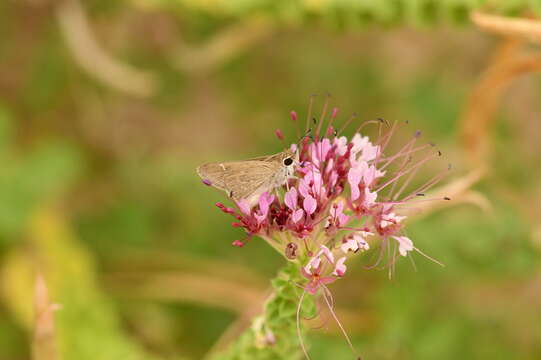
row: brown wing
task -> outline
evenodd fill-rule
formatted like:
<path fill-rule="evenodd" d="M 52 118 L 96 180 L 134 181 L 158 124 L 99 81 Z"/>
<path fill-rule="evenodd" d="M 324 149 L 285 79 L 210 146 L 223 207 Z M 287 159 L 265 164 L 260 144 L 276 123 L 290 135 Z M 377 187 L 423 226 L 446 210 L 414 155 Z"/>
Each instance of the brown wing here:
<path fill-rule="evenodd" d="M 257 190 L 265 186 L 266 183 L 272 182 L 273 177 L 279 169 L 280 165 L 278 162 L 272 162 L 252 160 L 247 161 L 215 163 L 204 164 L 197 168 L 198 175 L 204 180 L 208 180 L 212 186 L 225 191 L 231 197 L 236 200 L 248 198 Z"/>

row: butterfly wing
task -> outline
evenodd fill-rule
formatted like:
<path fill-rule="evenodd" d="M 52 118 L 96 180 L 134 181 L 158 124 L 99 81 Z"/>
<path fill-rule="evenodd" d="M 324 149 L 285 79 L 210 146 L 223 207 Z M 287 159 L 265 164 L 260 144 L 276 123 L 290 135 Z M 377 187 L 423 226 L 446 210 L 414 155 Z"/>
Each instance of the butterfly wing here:
<path fill-rule="evenodd" d="M 280 164 L 277 162 L 254 160 L 233 162 L 215 163 L 204 164 L 197 168 L 197 172 L 202 179 L 209 181 L 211 185 L 226 192 L 228 196 L 237 201 L 244 199 L 248 199 L 249 203 L 253 205 L 254 196 L 269 190 L 273 183 L 276 175 L 280 169 Z"/>

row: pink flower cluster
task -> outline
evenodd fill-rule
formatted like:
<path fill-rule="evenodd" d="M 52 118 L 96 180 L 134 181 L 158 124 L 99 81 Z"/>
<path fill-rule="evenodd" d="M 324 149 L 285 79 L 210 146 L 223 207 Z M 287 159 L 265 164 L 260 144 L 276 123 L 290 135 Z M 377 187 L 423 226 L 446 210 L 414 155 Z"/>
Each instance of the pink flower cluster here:
<path fill-rule="evenodd" d="M 369 121 L 360 126 L 350 140 L 335 131 L 332 124 L 337 112 L 335 108 L 326 130 L 321 132 L 321 122 L 313 135 L 304 137 L 299 144 L 292 144 L 290 148 L 298 154 L 295 177 L 289 179 L 282 187 L 262 194 L 257 205 L 251 208 L 245 200 L 239 201 L 233 209 L 220 203 L 216 204 L 222 211 L 236 217 L 233 226 L 243 228 L 247 234 L 247 239 L 234 241 L 233 245 L 241 247 L 253 236 L 261 237 L 292 261 L 301 261 L 303 275 L 307 280 L 304 290 L 314 295 L 320 287 L 330 283 L 343 276 L 347 269 L 345 262 L 351 255 L 366 251 L 377 242 L 380 248 L 374 266 L 386 257 L 392 265 L 398 256 L 407 256 L 409 252 L 416 250 L 411 239 L 404 234 L 405 211 L 409 205 L 420 200 L 425 191 L 441 179 L 443 172 L 404 194 L 411 186 L 412 180 L 420 167 L 431 159 L 440 155 L 431 144 L 417 145 L 418 132 L 392 155 L 388 149 L 391 137 L 401 125 L 397 123 L 389 125 L 384 121 Z M 380 137 L 374 142 L 359 132 L 366 124 L 375 124 Z M 298 119 L 296 113 L 292 112 L 293 121 Z M 278 130 L 279 137 L 283 138 L 282 132 Z"/>

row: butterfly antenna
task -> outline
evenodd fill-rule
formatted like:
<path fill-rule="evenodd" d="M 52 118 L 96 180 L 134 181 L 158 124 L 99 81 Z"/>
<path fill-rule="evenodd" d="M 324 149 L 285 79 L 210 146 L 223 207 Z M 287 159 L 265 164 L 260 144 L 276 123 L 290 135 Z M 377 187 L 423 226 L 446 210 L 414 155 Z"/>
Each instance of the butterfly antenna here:
<path fill-rule="evenodd" d="M 299 138 L 296 143 L 298 151 L 299 151 L 299 154 L 302 149 L 303 148 L 301 148 L 303 144 L 300 143 L 306 138 L 310 138 L 313 142 L 313 135 L 311 134 L 312 130 L 311 128 L 308 128 L 304 135 Z"/>

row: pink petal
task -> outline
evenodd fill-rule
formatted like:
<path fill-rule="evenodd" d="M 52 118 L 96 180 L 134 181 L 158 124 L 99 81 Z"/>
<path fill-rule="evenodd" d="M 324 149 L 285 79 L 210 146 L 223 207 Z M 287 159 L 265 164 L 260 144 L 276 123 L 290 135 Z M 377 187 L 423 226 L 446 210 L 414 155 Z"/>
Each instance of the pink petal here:
<path fill-rule="evenodd" d="M 364 161 L 370 161 L 375 159 L 378 155 L 380 147 L 378 146 L 374 146 L 369 141 L 367 145 L 363 147 L 362 152 L 360 159 Z"/>
<path fill-rule="evenodd" d="M 344 253 L 348 253 L 350 251 L 354 252 L 358 250 L 358 242 L 353 239 L 349 239 L 349 240 L 341 245 L 341 249 Z"/>
<path fill-rule="evenodd" d="M 301 267 L 301 273 L 304 277 L 308 279 L 312 279 L 312 274 L 306 271 L 304 267 Z"/>
<path fill-rule="evenodd" d="M 251 215 L 251 208 L 247 200 L 245 199 L 241 199 L 241 200 L 237 202 L 237 204 L 242 213 L 249 216 Z"/>
<path fill-rule="evenodd" d="M 361 180 L 362 174 L 360 170 L 355 168 L 351 168 L 348 173 L 348 181 L 350 185 L 351 189 L 351 200 L 354 201 L 359 197 L 360 193 L 359 188 L 359 184 Z"/>
<path fill-rule="evenodd" d="M 402 256 L 406 256 L 408 252 L 413 250 L 413 242 L 408 237 L 402 236 L 393 236 L 394 239 L 398 241 L 399 245 L 399 251 Z"/>
<path fill-rule="evenodd" d="M 367 250 L 369 250 L 369 245 L 365 239 L 366 235 L 364 234 L 372 234 L 370 233 L 361 231 L 353 237 L 354 241 L 356 241 L 358 248 L 364 251 Z"/>
<path fill-rule="evenodd" d="M 346 256 L 342 257 L 336 262 L 335 268 L 333 272 L 333 276 L 334 275 L 341 277 L 344 275 L 347 269 L 346 265 L 345 264 Z"/>
<path fill-rule="evenodd" d="M 260 196 L 259 201 L 259 207 L 261 214 L 266 216 L 267 213 L 270 205 L 274 200 L 274 195 L 271 195 L 266 192 L 265 192 Z"/>
<path fill-rule="evenodd" d="M 297 167 L 297 171 L 304 175 L 305 175 L 313 171 L 314 167 L 314 166 L 311 162 L 307 161 L 305 161 L 301 162 L 302 166 Z"/>
<path fill-rule="evenodd" d="M 329 173 L 333 169 L 334 165 L 334 158 L 330 158 L 328 162 L 327 163 L 326 170 L 325 168 L 325 173 Z"/>
<path fill-rule="evenodd" d="M 338 226 L 342 226 L 343 225 L 349 220 L 349 216 L 343 214 L 344 203 L 340 201 L 331 207 L 330 211 L 330 215 L 334 218 L 335 218 Z"/>
<path fill-rule="evenodd" d="M 323 183 L 321 173 L 318 171 L 314 171 L 312 172 L 311 173 L 312 176 L 311 176 L 313 183 L 312 189 L 314 193 L 320 193 L 323 188 L 322 189 Z"/>
<path fill-rule="evenodd" d="M 374 179 L 381 176 L 382 175 L 378 176 L 379 174 L 383 174 L 383 173 L 377 170 L 375 166 L 371 165 L 372 166 L 368 166 L 366 162 L 362 163 L 366 165 L 363 174 L 363 180 L 366 185 L 369 186 L 373 183 Z"/>
<path fill-rule="evenodd" d="M 304 199 L 309 196 L 309 187 L 304 179 L 299 180 L 298 191 Z"/>
<path fill-rule="evenodd" d="M 368 208 L 375 204 L 375 201 L 377 197 L 377 193 L 375 192 L 369 192 L 371 191 L 367 188 L 365 188 L 365 197 L 363 203 L 364 206 Z"/>
<path fill-rule="evenodd" d="M 343 209 L 343 203 L 341 202 L 337 202 L 332 205 L 329 211 L 330 215 L 334 218 L 335 217 L 340 213 L 339 208 L 341 205 Z"/>
<path fill-rule="evenodd" d="M 332 189 L 336 184 L 338 179 L 338 173 L 335 171 L 333 171 L 330 176 L 329 181 L 329 185 Z"/>
<path fill-rule="evenodd" d="M 329 248 L 324 245 L 321 245 L 320 248 L 321 249 L 316 256 L 321 257 L 319 256 L 324 255 L 330 263 L 334 264 L 334 257 L 332 253 L 329 249 Z"/>
<path fill-rule="evenodd" d="M 351 151 L 352 154 L 356 154 L 360 151 L 369 143 L 369 139 L 367 136 L 363 137 L 358 133 L 356 133 L 352 139 L 351 141 L 353 144 Z"/>
<path fill-rule="evenodd" d="M 254 218 L 255 216 L 258 225 L 259 225 L 267 218 L 267 214 L 262 214 L 254 213 Z"/>
<path fill-rule="evenodd" d="M 359 246 L 359 248 L 363 250 L 364 251 L 369 250 L 370 248 L 369 244 L 363 239 L 358 242 Z"/>
<path fill-rule="evenodd" d="M 329 139 L 328 138 L 324 138 L 318 145 L 320 154 L 318 155 L 320 156 L 322 161 L 324 161 L 326 158 L 328 153 L 332 147 L 332 146 Z"/>
<path fill-rule="evenodd" d="M 317 170 L 316 166 L 311 163 L 309 163 L 310 167 L 310 171 L 308 171 L 305 175 L 303 179 L 304 183 L 309 187 L 310 183 L 313 182 L 313 178 L 314 172 L 318 171 Z"/>
<path fill-rule="evenodd" d="M 290 150 L 293 152 L 296 152 L 297 150 L 297 144 L 293 144 L 290 146 Z"/>
<path fill-rule="evenodd" d="M 316 165 L 316 167 L 319 167 L 320 162 L 319 153 L 316 146 L 317 144 L 315 143 L 311 143 L 309 146 L 309 150 L 311 157 L 310 159 L 312 163 Z"/>
<path fill-rule="evenodd" d="M 360 231 L 358 232 L 357 232 L 353 235 L 353 239 L 357 242 L 364 241 L 365 239 L 365 234 L 368 232 Z"/>
<path fill-rule="evenodd" d="M 295 210 L 297 206 L 298 193 L 297 192 L 296 188 L 292 187 L 289 191 L 286 192 L 285 197 L 285 203 L 291 210 Z"/>
<path fill-rule="evenodd" d="M 314 268 L 314 269 L 318 268 L 321 262 L 321 258 L 318 256 L 313 256 L 304 268 L 305 272 L 309 274 L 313 274 L 312 273 L 311 269 Z"/>
<path fill-rule="evenodd" d="M 304 214 L 304 211 L 301 209 L 296 209 L 298 210 L 294 211 L 291 218 L 292 220 L 295 224 L 299 222 L 302 218 Z"/>
<path fill-rule="evenodd" d="M 348 148 L 347 142 L 348 144 L 347 138 L 344 136 L 343 136 L 339 138 L 335 138 L 334 143 L 337 147 L 337 153 L 341 156 L 343 156 L 347 151 L 347 146 Z"/>
<path fill-rule="evenodd" d="M 314 295 L 316 294 L 319 287 L 319 282 L 313 280 L 307 284 L 304 289 L 305 289 L 305 291 L 312 295 Z"/>
<path fill-rule="evenodd" d="M 338 216 L 338 226 L 342 226 L 346 224 L 348 222 L 349 218 L 349 216 L 344 214 L 342 214 Z"/>
<path fill-rule="evenodd" d="M 312 196 L 308 195 L 309 196 L 306 196 L 303 202 L 303 206 L 307 214 L 310 215 L 314 213 L 317 207 L 317 202 Z"/>
<path fill-rule="evenodd" d="M 325 161 L 326 157 L 332 146 L 329 139 L 328 138 L 324 138 L 323 140 L 311 144 L 310 149 L 311 154 L 313 162 L 316 164 L 320 164 L 321 162 Z"/>
<path fill-rule="evenodd" d="M 391 212 L 386 214 L 383 216 L 383 219 L 396 224 L 400 223 L 402 220 L 406 219 L 406 216 L 399 216 L 394 213 L 395 212 Z"/>

